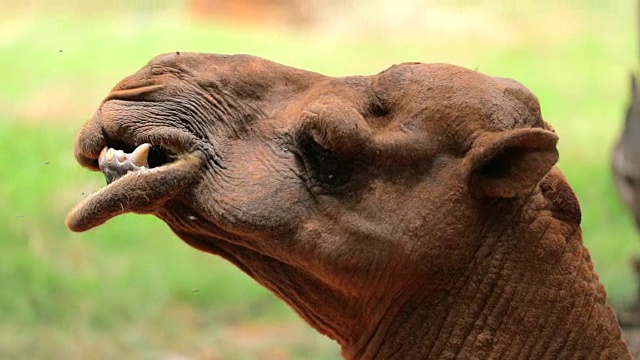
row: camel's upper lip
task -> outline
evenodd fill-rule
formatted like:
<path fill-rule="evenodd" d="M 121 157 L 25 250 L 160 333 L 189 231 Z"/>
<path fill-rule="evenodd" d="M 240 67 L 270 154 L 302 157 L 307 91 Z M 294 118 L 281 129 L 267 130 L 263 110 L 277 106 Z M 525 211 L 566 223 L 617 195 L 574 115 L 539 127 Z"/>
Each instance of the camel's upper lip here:
<path fill-rule="evenodd" d="M 135 142 L 117 140 L 85 139 L 81 137 L 76 146 L 76 158 L 86 167 L 95 171 L 103 171 L 107 179 L 107 185 L 84 199 L 69 212 L 66 219 L 67 226 L 74 231 L 85 231 L 101 224 L 113 217 L 126 212 L 148 213 L 158 209 L 167 201 L 174 197 L 192 182 L 199 166 L 202 162 L 196 152 L 188 151 L 178 143 L 168 139 L 135 147 Z M 139 155 L 133 154 L 146 146 L 148 155 L 142 161 Z M 97 146 L 107 143 L 99 153 L 95 148 L 81 146 L 83 142 Z M 138 157 L 132 161 L 133 155 Z M 128 151 L 133 153 L 125 156 Z"/>

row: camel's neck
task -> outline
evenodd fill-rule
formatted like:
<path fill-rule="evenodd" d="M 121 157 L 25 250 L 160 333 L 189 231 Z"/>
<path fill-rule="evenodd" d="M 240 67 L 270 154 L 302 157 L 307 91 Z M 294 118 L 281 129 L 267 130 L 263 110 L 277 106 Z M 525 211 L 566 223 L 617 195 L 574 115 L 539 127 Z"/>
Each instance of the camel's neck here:
<path fill-rule="evenodd" d="M 377 328 L 367 338 L 367 344 L 357 349 L 343 349 L 343 356 L 354 359 L 428 359 L 461 358 L 502 359 L 608 358 L 622 359 L 630 358 L 612 310 L 605 304 L 606 294 L 595 273 L 587 249 L 583 247 L 579 228 L 558 221 L 551 216 L 541 218 L 532 228 L 543 229 L 539 235 L 529 234 L 505 243 L 489 243 L 478 250 L 468 273 L 460 277 L 446 289 L 415 296 L 400 303 L 398 307 L 390 310 Z"/>

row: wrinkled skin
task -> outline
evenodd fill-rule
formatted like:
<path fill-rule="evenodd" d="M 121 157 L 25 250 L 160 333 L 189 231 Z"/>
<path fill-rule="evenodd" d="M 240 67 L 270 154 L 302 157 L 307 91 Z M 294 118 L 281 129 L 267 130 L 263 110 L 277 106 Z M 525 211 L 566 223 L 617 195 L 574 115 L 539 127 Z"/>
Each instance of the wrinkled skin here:
<path fill-rule="evenodd" d="M 201 250 L 224 257 L 292 306 L 310 325 L 338 342 L 346 359 L 483 359 L 630 358 L 613 314 L 581 238 L 579 203 L 557 167 L 557 136 L 542 119 L 537 99 L 519 83 L 444 64 L 401 64 L 373 76 L 334 78 L 287 67 L 255 57 L 177 53 L 159 56 L 135 74 L 118 83 L 80 133 L 74 152 L 79 163 L 92 170 L 98 170 L 98 157 L 105 146 L 130 152 L 139 144 L 150 143 L 149 168 L 125 174 L 78 205 L 68 214 L 67 225 L 74 231 L 88 230 L 123 212 L 152 213 L 163 219 L 182 240 Z"/>
<path fill-rule="evenodd" d="M 612 167 L 616 188 L 623 202 L 633 216 L 639 229 L 640 229 L 640 95 L 638 92 L 635 76 L 631 75 L 631 97 L 629 105 L 627 109 L 624 128 L 619 140 L 614 150 L 612 162 Z"/>

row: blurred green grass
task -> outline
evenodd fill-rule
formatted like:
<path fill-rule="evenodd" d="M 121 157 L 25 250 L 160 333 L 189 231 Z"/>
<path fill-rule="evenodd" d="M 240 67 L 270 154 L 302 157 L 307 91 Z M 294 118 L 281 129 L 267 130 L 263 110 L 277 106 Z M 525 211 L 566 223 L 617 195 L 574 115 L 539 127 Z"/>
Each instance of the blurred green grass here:
<path fill-rule="evenodd" d="M 628 72 L 637 66 L 634 1 L 524 1 L 518 3 L 495 1 L 457 1 L 454 10 L 467 15 L 451 19 L 450 28 L 466 31 L 393 31 L 371 30 L 309 30 L 239 26 L 218 21 L 197 22 L 187 17 L 182 5 L 172 2 L 158 11 L 118 10 L 103 16 L 56 6 L 9 12 L 0 20 L 0 67 L 3 71 L 0 93 L 0 195 L 5 204 L 0 209 L 0 331 L 0 358 L 164 358 L 170 354 L 209 359 L 338 359 L 337 346 L 308 328 L 283 304 L 236 269 L 217 258 L 197 252 L 180 242 L 160 221 L 151 217 L 125 215 L 87 234 L 71 234 L 63 225 L 65 213 L 75 202 L 104 184 L 101 175 L 83 170 L 72 159 L 73 138 L 84 120 L 88 119 L 110 87 L 160 53 L 178 50 L 225 53 L 249 53 L 290 65 L 333 75 L 373 74 L 401 61 L 448 62 L 519 80 L 539 96 L 544 116 L 560 133 L 561 166 L 582 204 L 584 237 L 612 303 L 622 306 L 632 300 L 636 285 L 630 274 L 629 257 L 639 252 L 640 240 L 615 194 L 609 174 L 608 156 L 621 125 L 628 94 Z M 386 15 L 366 13 L 371 24 Z"/>

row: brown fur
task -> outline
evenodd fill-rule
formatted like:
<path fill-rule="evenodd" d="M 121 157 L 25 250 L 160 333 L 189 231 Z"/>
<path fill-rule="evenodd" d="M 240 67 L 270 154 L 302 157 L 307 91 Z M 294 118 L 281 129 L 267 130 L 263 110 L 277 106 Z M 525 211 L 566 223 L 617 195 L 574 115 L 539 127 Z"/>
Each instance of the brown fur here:
<path fill-rule="evenodd" d="M 519 83 L 444 64 L 401 64 L 373 76 L 333 78 L 284 66 L 254 57 L 178 53 L 159 56 L 138 72 L 117 85 L 79 135 L 75 156 L 82 165 L 96 171 L 98 155 L 104 145 L 129 147 L 146 141 L 177 154 L 175 161 L 153 170 L 123 177 L 72 209 L 66 222 L 71 229 L 82 232 L 126 211 L 156 214 L 165 221 L 181 239 L 197 248 L 226 258 L 292 306 L 311 325 L 340 344 L 345 359 L 621 359 L 630 357 L 581 237 L 579 202 L 557 167 L 556 135 L 541 117 L 537 99 Z"/>

